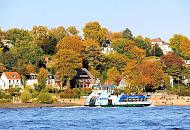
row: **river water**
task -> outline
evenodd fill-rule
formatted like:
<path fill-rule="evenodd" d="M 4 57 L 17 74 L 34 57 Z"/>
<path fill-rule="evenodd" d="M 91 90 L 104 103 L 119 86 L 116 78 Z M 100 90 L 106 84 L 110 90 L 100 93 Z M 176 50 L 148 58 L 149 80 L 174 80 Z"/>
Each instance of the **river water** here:
<path fill-rule="evenodd" d="M 190 106 L 163 106 L 161 107 L 135 107 L 101 108 L 78 107 L 64 108 L 28 108 L 6 109 L 0 109 L 0 129 L 10 129 L 23 130 L 32 129 L 36 130 L 40 129 L 44 130 L 55 129 L 60 130 L 58 129 L 69 130 L 102 130 L 163 130 L 190 130 Z"/>

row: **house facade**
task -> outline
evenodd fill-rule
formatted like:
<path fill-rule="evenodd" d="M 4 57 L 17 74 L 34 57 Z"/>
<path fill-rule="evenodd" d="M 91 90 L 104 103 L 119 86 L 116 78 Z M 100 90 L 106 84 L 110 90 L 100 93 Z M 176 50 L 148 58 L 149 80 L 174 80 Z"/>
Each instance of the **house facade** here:
<path fill-rule="evenodd" d="M 81 88 L 92 88 L 92 86 L 97 84 L 97 81 L 95 77 L 85 68 L 80 68 L 82 69 L 77 69 L 77 73 L 75 77 L 74 75 L 74 77 L 70 82 L 72 88 L 76 88 L 74 87 Z"/>
<path fill-rule="evenodd" d="M 151 39 L 151 42 L 152 46 L 155 46 L 157 43 L 158 45 L 162 50 L 164 55 L 170 53 L 168 52 L 172 52 L 172 49 L 169 44 L 168 44 L 164 41 L 160 39 L 162 38 L 154 38 L 156 39 Z"/>
<path fill-rule="evenodd" d="M 4 89 L 5 85 L 5 83 L 1 78 L 0 80 L 0 89 Z"/>
<path fill-rule="evenodd" d="M 37 74 L 36 73 L 33 73 L 26 75 L 26 85 L 33 87 L 34 87 L 35 84 L 38 84 L 37 78 Z M 46 81 L 46 85 L 50 85 L 55 86 L 55 82 L 54 77 L 52 74 L 48 73 L 48 77 Z"/>
<path fill-rule="evenodd" d="M 0 85 L 2 90 L 3 89 L 6 90 L 4 89 L 14 88 L 18 87 L 23 89 L 23 84 L 22 86 L 20 75 L 16 72 L 4 72 L 1 77 Z"/>

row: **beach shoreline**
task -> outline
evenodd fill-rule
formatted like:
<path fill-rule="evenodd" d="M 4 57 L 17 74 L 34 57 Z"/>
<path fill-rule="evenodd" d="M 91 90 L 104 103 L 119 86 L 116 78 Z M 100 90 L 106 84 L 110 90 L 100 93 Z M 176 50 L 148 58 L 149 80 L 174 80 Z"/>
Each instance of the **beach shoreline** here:
<path fill-rule="evenodd" d="M 59 102 L 49 104 L 41 103 L 20 103 L 22 102 L 16 103 L 11 102 L 9 103 L 0 103 L 0 108 L 34 108 L 51 107 L 75 107 L 80 106 L 80 107 L 84 106 L 85 100 L 84 98 L 79 98 L 81 99 L 65 99 L 59 100 Z M 186 96 L 184 96 L 170 95 L 161 93 L 157 93 L 152 95 L 149 100 L 152 104 L 154 106 L 190 106 L 190 97 Z"/>

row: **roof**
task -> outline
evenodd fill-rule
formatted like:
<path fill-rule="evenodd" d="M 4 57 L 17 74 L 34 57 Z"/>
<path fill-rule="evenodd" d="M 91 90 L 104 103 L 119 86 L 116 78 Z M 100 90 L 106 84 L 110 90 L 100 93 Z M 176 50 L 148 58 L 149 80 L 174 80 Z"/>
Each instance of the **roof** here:
<path fill-rule="evenodd" d="M 152 41 L 150 42 L 164 42 L 160 39 L 162 38 L 155 38 L 150 40 Z"/>
<path fill-rule="evenodd" d="M 4 72 L 4 73 L 8 80 L 9 79 L 20 79 L 20 74 L 19 76 L 18 72 Z"/>

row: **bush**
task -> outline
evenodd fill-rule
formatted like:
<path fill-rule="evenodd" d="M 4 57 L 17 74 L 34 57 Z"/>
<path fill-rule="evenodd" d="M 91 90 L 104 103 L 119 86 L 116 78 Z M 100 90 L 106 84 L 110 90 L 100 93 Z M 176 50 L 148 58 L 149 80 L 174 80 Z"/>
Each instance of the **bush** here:
<path fill-rule="evenodd" d="M 52 87 L 54 86 L 48 85 L 45 89 L 50 93 L 59 93 L 59 89 Z"/>
<path fill-rule="evenodd" d="M 0 99 L 0 103 L 6 103 L 11 102 L 11 99 Z"/>
<path fill-rule="evenodd" d="M 85 96 L 89 95 L 92 91 L 92 89 L 90 88 L 82 88 L 80 91 L 80 96 Z"/>
<path fill-rule="evenodd" d="M 73 98 L 73 90 L 69 88 L 65 89 L 64 92 L 60 92 L 59 94 L 61 99 L 62 98 Z"/>
<path fill-rule="evenodd" d="M 14 96 L 19 95 L 21 88 L 10 88 L 6 91 L 12 96 Z"/>
<path fill-rule="evenodd" d="M 39 92 L 35 90 L 31 90 L 32 96 L 32 98 L 36 98 L 39 94 Z"/>
<path fill-rule="evenodd" d="M 56 96 L 52 96 L 52 103 L 57 102 L 58 102 L 58 100 Z"/>
<path fill-rule="evenodd" d="M 25 90 L 29 92 L 31 91 L 31 87 L 27 85 L 28 86 L 25 86 L 24 90 Z"/>
<path fill-rule="evenodd" d="M 52 98 L 50 93 L 46 92 L 40 92 L 40 94 L 38 96 L 38 101 L 42 103 L 52 103 Z"/>
<path fill-rule="evenodd" d="M 29 93 L 31 92 L 29 92 L 25 90 L 25 92 L 24 90 L 21 94 L 21 99 L 23 103 L 26 103 L 30 101 L 32 97 L 33 96 Z"/>
<path fill-rule="evenodd" d="M 0 99 L 12 99 L 12 96 L 9 94 L 2 91 L 0 91 Z"/>

